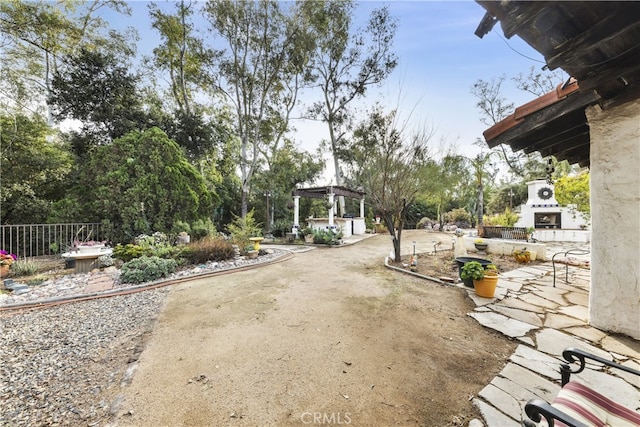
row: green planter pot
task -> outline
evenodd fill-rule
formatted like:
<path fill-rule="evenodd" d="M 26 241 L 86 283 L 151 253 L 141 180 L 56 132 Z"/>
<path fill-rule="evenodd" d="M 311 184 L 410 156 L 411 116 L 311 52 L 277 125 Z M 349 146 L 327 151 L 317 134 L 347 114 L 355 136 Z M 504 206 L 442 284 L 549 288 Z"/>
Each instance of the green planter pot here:
<path fill-rule="evenodd" d="M 472 279 L 463 279 L 461 275 L 462 268 L 467 262 L 476 261 L 480 263 L 484 267 L 485 267 L 493 262 L 486 259 L 471 257 L 456 257 L 455 260 L 457 264 L 460 278 L 466 287 L 472 288 L 474 287 Z"/>

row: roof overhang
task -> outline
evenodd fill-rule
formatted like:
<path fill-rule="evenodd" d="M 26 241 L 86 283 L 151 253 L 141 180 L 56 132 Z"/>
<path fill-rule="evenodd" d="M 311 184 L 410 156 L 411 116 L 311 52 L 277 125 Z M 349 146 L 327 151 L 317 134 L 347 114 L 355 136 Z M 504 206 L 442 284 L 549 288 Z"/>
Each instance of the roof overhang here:
<path fill-rule="evenodd" d="M 341 186 L 326 186 L 322 187 L 316 187 L 301 189 L 296 189 L 292 191 L 292 195 L 310 198 L 324 198 L 329 194 L 333 194 L 336 196 L 342 196 L 355 199 L 363 199 L 366 193 L 361 190 L 354 190 Z"/>
<path fill-rule="evenodd" d="M 544 156 L 554 155 L 558 159 L 589 166 L 589 126 L 584 112 L 586 107 L 597 103 L 604 108 L 640 98 L 640 2 L 626 1 L 554 2 L 546 1 L 498 1 L 476 0 L 487 12 L 476 30 L 476 35 L 483 37 L 499 20 L 506 38 L 517 35 L 543 55 L 549 69 L 561 68 L 578 82 L 569 82 L 556 90 L 518 108 L 515 113 L 483 133 L 490 148 L 505 143 L 516 151 L 521 150 L 528 152 L 538 151 Z"/>
<path fill-rule="evenodd" d="M 566 160 L 570 163 L 577 163 L 584 167 L 590 166 L 589 155 L 590 138 L 588 122 L 584 111 L 586 106 L 597 103 L 600 98 L 594 91 L 580 92 L 576 81 L 572 80 L 567 84 L 558 86 L 556 90 L 547 94 L 516 109 L 515 112 L 483 133 L 488 146 L 492 148 L 502 144 L 510 146 L 513 151 L 523 151 L 527 153 L 538 151 L 543 157 L 554 156 L 559 160 Z"/>

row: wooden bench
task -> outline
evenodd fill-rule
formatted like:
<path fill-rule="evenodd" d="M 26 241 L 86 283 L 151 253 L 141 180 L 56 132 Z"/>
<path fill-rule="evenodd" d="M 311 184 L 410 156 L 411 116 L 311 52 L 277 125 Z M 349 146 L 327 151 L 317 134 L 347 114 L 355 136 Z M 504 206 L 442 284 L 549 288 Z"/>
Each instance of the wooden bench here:
<path fill-rule="evenodd" d="M 567 251 L 555 253 L 552 257 L 553 273 L 553 288 L 556 284 L 556 264 L 560 264 L 565 266 L 565 283 L 570 283 L 568 277 L 568 270 L 569 266 L 571 266 L 586 269 L 590 269 L 590 262 L 586 260 L 579 259 L 571 255 L 587 255 L 591 252 L 589 250 L 577 249 L 572 249 Z"/>
<path fill-rule="evenodd" d="M 585 369 L 587 359 L 597 363 L 609 369 L 613 368 L 629 373 L 640 376 L 640 371 L 628 367 L 575 348 L 566 348 L 561 355 L 569 363 L 561 364 L 560 368 L 562 389 L 550 404 L 540 399 L 529 400 L 525 407 L 525 412 L 529 420 L 523 420 L 523 425 L 527 427 L 534 427 L 544 417 L 549 427 L 553 427 L 557 420 L 558 424 L 574 427 L 603 426 L 640 426 L 640 413 L 624 406 L 601 394 L 595 390 L 579 382 L 570 380 L 571 374 L 578 374 Z M 576 370 L 571 370 L 570 364 L 578 362 L 580 364 Z"/>

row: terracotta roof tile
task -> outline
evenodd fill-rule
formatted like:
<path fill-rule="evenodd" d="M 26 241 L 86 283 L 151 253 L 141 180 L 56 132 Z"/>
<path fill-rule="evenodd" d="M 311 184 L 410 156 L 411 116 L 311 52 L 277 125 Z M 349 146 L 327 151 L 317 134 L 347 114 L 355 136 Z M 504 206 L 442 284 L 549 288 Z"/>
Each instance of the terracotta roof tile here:
<path fill-rule="evenodd" d="M 506 131 L 514 127 L 519 123 L 523 121 L 526 116 L 530 115 L 564 99 L 579 90 L 578 82 L 572 78 L 565 84 L 559 85 L 555 90 L 525 104 L 519 107 L 510 115 L 482 133 L 488 143 L 489 142 Z"/>

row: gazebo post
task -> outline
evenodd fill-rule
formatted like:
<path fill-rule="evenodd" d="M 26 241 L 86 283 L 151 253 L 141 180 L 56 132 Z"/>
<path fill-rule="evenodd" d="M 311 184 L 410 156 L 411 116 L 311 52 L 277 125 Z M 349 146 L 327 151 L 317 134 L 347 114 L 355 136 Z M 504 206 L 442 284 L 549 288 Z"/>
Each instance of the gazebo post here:
<path fill-rule="evenodd" d="M 336 228 L 334 224 L 334 209 L 335 203 L 333 189 L 331 188 L 330 192 L 328 195 L 328 202 L 331 206 L 328 210 L 328 216 L 329 228 L 330 230 L 334 230 Z"/>
<path fill-rule="evenodd" d="M 294 223 L 292 229 L 292 233 L 296 234 L 296 238 L 298 237 L 299 229 L 299 204 L 300 196 L 293 196 L 294 204 Z"/>
<path fill-rule="evenodd" d="M 360 200 L 360 217 L 363 218 L 365 217 L 365 199 L 363 198 L 361 199 Z"/>

